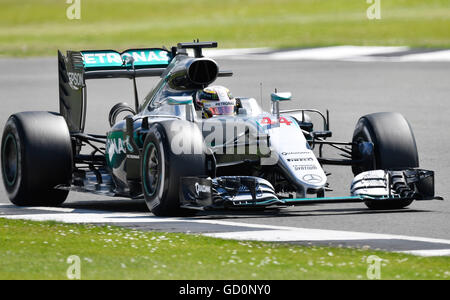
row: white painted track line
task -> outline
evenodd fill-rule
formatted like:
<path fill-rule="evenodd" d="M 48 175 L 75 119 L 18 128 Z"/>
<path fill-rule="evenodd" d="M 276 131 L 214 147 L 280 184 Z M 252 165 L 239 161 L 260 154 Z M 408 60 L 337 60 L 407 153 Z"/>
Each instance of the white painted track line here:
<path fill-rule="evenodd" d="M 401 251 L 397 251 L 397 253 L 411 254 L 412 255 L 427 257 L 442 256 L 450 256 L 450 249 L 439 249 L 437 250 L 417 250 Z"/>
<path fill-rule="evenodd" d="M 277 52 L 266 56 L 266 59 L 281 60 L 337 60 L 350 58 L 354 57 L 370 55 L 377 54 L 381 54 L 406 51 L 410 48 L 406 47 L 381 47 L 359 46 L 337 46 L 333 47 L 326 47 L 320 48 L 304 49 L 289 51 Z"/>
<path fill-rule="evenodd" d="M 298 228 L 286 230 L 271 230 L 249 231 L 214 233 L 208 233 L 204 235 L 218 238 L 243 240 L 266 241 L 292 242 L 295 241 L 317 241 L 356 240 L 402 240 L 422 242 L 431 243 L 448 244 L 450 249 L 450 240 L 429 238 L 408 236 L 400 235 L 386 234 L 368 233 L 345 231 L 316 229 Z"/>
<path fill-rule="evenodd" d="M 235 232 L 211 233 L 207 233 L 202 235 L 217 238 L 239 240 L 245 240 L 269 242 L 317 242 L 324 241 L 328 242 L 337 241 L 347 242 L 354 241 L 363 241 L 372 242 L 378 240 L 402 240 L 416 242 L 420 242 L 442 244 L 449 244 L 449 249 L 443 249 L 396 251 L 394 252 L 428 257 L 435 256 L 450 256 L 450 244 L 450 240 L 436 239 L 397 235 L 354 232 L 297 228 L 293 230 L 265 230 L 257 231 Z"/>
<path fill-rule="evenodd" d="M 279 50 L 268 48 L 248 48 L 226 49 L 204 49 L 204 55 L 208 57 L 221 59 L 248 60 L 277 60 L 282 61 L 287 60 L 333 60 L 344 61 L 367 62 L 450 62 L 450 50 L 425 50 L 421 53 L 416 53 L 412 54 L 409 50 L 414 50 L 406 46 L 360 46 L 344 45 L 342 46 L 336 46 L 312 48 Z M 187 52 L 193 52 L 189 48 Z"/>
<path fill-rule="evenodd" d="M 450 50 L 444 50 L 440 51 L 436 51 L 432 52 L 406 55 L 399 57 L 399 61 L 406 62 L 422 62 L 443 61 L 449 61 L 450 63 Z"/>
<path fill-rule="evenodd" d="M 1 215 L 0 217 L 11 219 L 21 219 L 35 221 L 54 221 L 66 223 L 84 224 L 89 223 L 141 223 L 164 222 L 168 222 L 170 218 L 163 218 L 152 216 L 146 213 L 139 214 L 137 213 L 119 213 L 103 212 L 81 213 L 73 212 L 75 213 L 57 214 L 32 214 L 10 215 Z M 176 218 L 170 219 L 170 222 L 181 222 L 182 220 Z"/>
<path fill-rule="evenodd" d="M 74 211 L 76 209 L 71 208 L 53 207 L 44 207 L 38 206 L 40 207 L 22 207 L 23 209 L 32 210 L 50 211 L 57 212 L 64 212 L 69 213 Z"/>
<path fill-rule="evenodd" d="M 236 49 L 203 49 L 203 54 L 205 57 L 218 58 L 225 58 L 235 56 L 242 56 L 255 54 L 266 53 L 274 50 L 270 48 L 238 48 Z"/>
<path fill-rule="evenodd" d="M 206 233 L 205 235 L 218 238 L 242 240 L 265 241 L 267 242 L 272 241 L 286 242 L 301 241 L 320 241 L 361 240 L 402 240 L 442 244 L 448 244 L 450 249 L 450 240 L 419 237 L 392 234 L 370 233 L 346 231 L 317 229 L 299 228 L 291 228 L 287 230 L 272 230 L 250 231 L 227 232 L 215 233 Z"/>

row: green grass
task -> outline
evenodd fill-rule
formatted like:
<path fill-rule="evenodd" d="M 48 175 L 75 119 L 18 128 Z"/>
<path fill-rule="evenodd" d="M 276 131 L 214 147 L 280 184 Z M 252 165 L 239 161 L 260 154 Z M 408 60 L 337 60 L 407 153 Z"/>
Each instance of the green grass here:
<path fill-rule="evenodd" d="M 367 20 L 366 11 L 369 6 L 365 0 L 279 0 L 275 1 L 263 0 L 133 0 L 129 1 L 117 0 L 81 0 L 81 20 L 67 20 L 66 10 L 69 5 L 60 0 L 0 0 L 0 55 L 18 56 L 41 55 L 55 55 L 56 49 L 112 48 L 121 50 L 132 47 L 161 46 L 171 46 L 180 41 L 190 41 L 195 38 L 220 41 L 220 47 L 273 47 L 277 48 L 319 46 L 347 44 L 360 45 L 406 45 L 418 47 L 450 47 L 450 0 L 381 0 L 381 20 Z"/>
<path fill-rule="evenodd" d="M 68 267 L 67 258 L 72 255 L 77 255 L 81 260 L 81 279 L 366 279 L 367 265 L 367 256 L 376 255 L 382 259 L 381 279 L 450 279 L 450 257 L 423 258 L 407 255 L 358 249 L 315 247 L 301 247 L 296 245 L 254 242 L 241 242 L 209 238 L 201 236 L 172 233 L 144 232 L 108 226 L 104 227 L 89 225 L 73 225 L 50 222 L 38 222 L 15 220 L 0 219 L 0 279 L 65 279 Z"/>

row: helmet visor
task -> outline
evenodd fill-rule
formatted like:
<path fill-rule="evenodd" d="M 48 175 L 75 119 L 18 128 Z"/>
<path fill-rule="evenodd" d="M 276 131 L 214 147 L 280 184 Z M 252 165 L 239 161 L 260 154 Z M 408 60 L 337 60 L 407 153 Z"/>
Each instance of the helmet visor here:
<path fill-rule="evenodd" d="M 218 107 L 211 107 L 209 108 L 213 115 L 232 115 L 234 112 L 234 106 L 220 106 Z"/>

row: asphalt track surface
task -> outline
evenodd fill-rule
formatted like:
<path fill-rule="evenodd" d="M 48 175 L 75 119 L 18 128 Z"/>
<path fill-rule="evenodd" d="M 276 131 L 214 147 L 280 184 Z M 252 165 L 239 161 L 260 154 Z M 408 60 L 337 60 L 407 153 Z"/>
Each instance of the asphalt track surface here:
<path fill-rule="evenodd" d="M 226 211 L 202 213 L 191 219 L 207 223 L 177 222 L 144 223 L 140 222 L 122 222 L 124 226 L 153 230 L 212 233 L 220 231 L 213 223 L 233 222 L 235 231 L 243 230 L 249 226 L 287 227 L 292 228 L 332 230 L 398 235 L 450 240 L 450 152 L 450 100 L 450 62 L 375 62 L 235 60 L 218 59 L 221 68 L 234 70 L 234 77 L 218 79 L 216 83 L 226 85 L 237 96 L 252 96 L 260 100 L 261 89 L 263 108 L 269 109 L 269 95 L 276 88 L 280 91 L 291 91 L 294 99 L 281 108 L 316 108 L 321 110 L 330 109 L 332 140 L 349 141 L 358 118 L 364 114 L 381 111 L 394 111 L 402 113 L 412 125 L 419 150 L 420 167 L 436 171 L 436 194 L 444 197 L 445 201 L 432 201 L 414 202 L 409 208 L 395 211 L 370 211 L 361 203 L 303 206 L 268 211 L 231 213 Z M 2 128 L 10 114 L 21 111 L 40 110 L 58 111 L 57 76 L 56 58 L 0 59 L 0 122 Z M 108 111 L 115 103 L 124 101 L 133 104 L 132 82 L 125 79 L 108 79 L 88 82 L 88 97 L 87 132 L 103 134 L 108 130 Z M 150 216 L 143 201 L 135 201 L 97 196 L 72 192 L 63 207 L 80 211 L 107 211 L 113 213 L 131 213 L 141 217 Z M 326 166 L 325 170 L 333 173 L 328 179 L 334 191 L 326 196 L 337 196 L 348 195 L 352 174 L 349 167 L 333 167 Z M 26 209 L 10 207 L 2 184 L 0 190 L 0 214 L 23 214 Z M 153 87 L 157 79 L 138 79 L 139 94 L 141 98 Z M 372 247 L 390 250 L 390 246 L 383 247 L 381 241 Z M 325 152 L 332 156 L 334 151 Z M 404 245 L 393 250 L 400 250 Z M 363 244 L 371 244 L 367 240 Z"/>

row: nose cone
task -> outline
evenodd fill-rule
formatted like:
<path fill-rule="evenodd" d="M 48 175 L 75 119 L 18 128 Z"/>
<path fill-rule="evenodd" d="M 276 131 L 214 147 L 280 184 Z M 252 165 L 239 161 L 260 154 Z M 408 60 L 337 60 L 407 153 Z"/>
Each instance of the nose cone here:
<path fill-rule="evenodd" d="M 306 188 L 309 189 L 319 189 L 323 187 L 325 185 L 326 181 L 326 175 L 324 174 L 310 173 L 302 176 L 301 181 Z"/>

